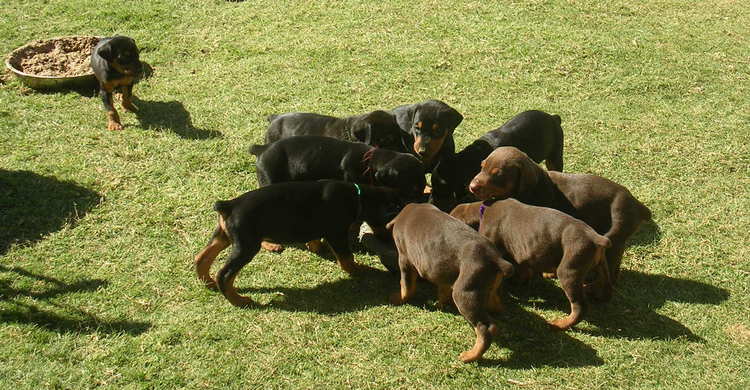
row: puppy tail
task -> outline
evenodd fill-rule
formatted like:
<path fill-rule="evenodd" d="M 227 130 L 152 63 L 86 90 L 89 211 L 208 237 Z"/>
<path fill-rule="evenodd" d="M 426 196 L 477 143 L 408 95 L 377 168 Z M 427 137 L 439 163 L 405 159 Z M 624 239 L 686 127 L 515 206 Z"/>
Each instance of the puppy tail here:
<path fill-rule="evenodd" d="M 233 207 L 233 203 L 230 201 L 218 201 L 214 203 L 213 207 L 214 211 L 215 211 L 222 215 L 222 217 L 226 218 L 231 214 Z"/>
<path fill-rule="evenodd" d="M 611 243 L 610 239 L 604 236 L 598 234 L 592 229 L 590 234 L 589 235 L 592 240 L 594 244 L 602 248 L 609 248 L 611 247 Z"/>
<path fill-rule="evenodd" d="M 254 144 L 256 145 L 252 145 L 249 149 L 249 153 L 256 156 L 259 156 L 270 146 L 268 145 Z"/>
<path fill-rule="evenodd" d="M 279 115 L 277 114 L 271 114 L 266 117 L 266 119 L 269 123 L 276 119 Z"/>
<path fill-rule="evenodd" d="M 503 278 L 507 278 L 511 277 L 514 273 L 514 268 L 513 264 L 502 257 L 498 257 L 494 260 L 499 268 L 501 273 L 503 274 Z"/>
<path fill-rule="evenodd" d="M 393 227 L 395 223 L 395 218 L 388 222 L 385 227 L 388 231 L 392 232 Z"/>

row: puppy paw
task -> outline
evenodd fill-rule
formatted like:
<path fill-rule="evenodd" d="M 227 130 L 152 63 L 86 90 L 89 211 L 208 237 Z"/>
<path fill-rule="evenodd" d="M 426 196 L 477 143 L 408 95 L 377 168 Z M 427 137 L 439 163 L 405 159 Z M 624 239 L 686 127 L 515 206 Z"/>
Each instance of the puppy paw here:
<path fill-rule="evenodd" d="M 277 253 L 279 253 L 283 252 L 284 248 L 282 245 L 266 241 L 261 242 L 261 247 L 266 250 Z"/>
<path fill-rule="evenodd" d="M 123 130 L 123 126 L 119 123 L 117 122 L 109 122 L 107 126 L 107 129 L 111 131 L 114 131 Z"/>
<path fill-rule="evenodd" d="M 306 247 L 310 252 L 315 253 L 319 253 L 323 245 L 323 243 L 319 240 L 314 240 L 306 243 Z"/>
<path fill-rule="evenodd" d="M 402 305 L 404 302 L 401 296 L 400 291 L 396 292 L 395 292 L 390 295 L 389 300 L 390 304 L 395 305 Z"/>
<path fill-rule="evenodd" d="M 476 354 L 473 350 L 468 350 L 470 351 L 466 351 L 462 352 L 459 356 L 459 359 L 464 363 L 468 363 L 476 361 L 480 359 L 481 355 Z"/>
<path fill-rule="evenodd" d="M 559 331 L 565 331 L 569 329 L 572 325 L 570 321 L 569 321 L 567 317 L 553 321 L 549 322 L 548 321 L 549 326 L 554 330 Z"/>

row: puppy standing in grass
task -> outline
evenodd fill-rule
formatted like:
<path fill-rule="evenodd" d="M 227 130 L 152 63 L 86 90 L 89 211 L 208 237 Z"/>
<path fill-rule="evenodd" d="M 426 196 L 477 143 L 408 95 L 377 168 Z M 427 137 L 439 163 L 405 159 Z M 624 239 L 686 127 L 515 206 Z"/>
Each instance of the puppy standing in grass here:
<path fill-rule="evenodd" d="M 514 198 L 526 204 L 553 208 L 585 222 L 597 232 L 611 240 L 611 245 L 606 252 L 611 284 L 616 284 L 627 239 L 637 230 L 641 223 L 651 219 L 651 211 L 624 187 L 607 179 L 595 175 L 562 173 L 553 171 L 545 171 L 523 152 L 514 147 L 500 147 L 492 152 L 481 164 L 481 170 L 472 180 L 468 189 L 480 200 Z M 611 300 L 611 288 L 604 286 L 592 286 L 591 292 L 599 292 L 596 298 L 601 301 Z"/>
<path fill-rule="evenodd" d="M 403 304 L 414 294 L 418 275 L 438 286 L 438 302 L 441 307 L 453 301 L 459 311 L 475 330 L 476 340 L 473 348 L 460 354 L 459 358 L 465 363 L 479 360 L 491 344 L 492 338 L 497 333 L 497 328 L 488 311 L 501 311 L 502 307 L 497 291 L 503 278 L 509 277 L 513 272 L 513 265 L 502 258 L 501 254 L 493 244 L 461 221 L 454 218 L 431 205 L 413 203 L 406 206 L 396 218 L 386 226 L 392 232 L 399 256 L 400 290 L 391 296 L 391 304 Z"/>
<path fill-rule="evenodd" d="M 234 289 L 234 281 L 238 273 L 260 250 L 262 240 L 269 239 L 280 243 L 315 242 L 323 237 L 335 256 L 340 267 L 349 274 L 363 268 L 354 262 L 348 239 L 349 228 L 353 222 L 361 218 L 376 225 L 385 224 L 400 206 L 397 191 L 389 188 L 355 184 L 330 180 L 278 183 L 248 192 L 232 200 L 216 202 L 213 209 L 219 213 L 218 224 L 208 245 L 194 259 L 194 266 L 199 279 L 210 288 L 217 287 L 234 306 L 247 306 L 253 302 L 250 298 L 239 295 Z M 231 245 L 233 246 L 231 254 L 217 275 L 215 280 L 209 276 L 209 270 L 217 255 Z"/>
<path fill-rule="evenodd" d="M 583 222 L 551 208 L 526 205 L 514 199 L 492 202 L 478 202 L 458 205 L 450 215 L 478 229 L 480 234 L 486 237 L 512 258 L 516 265 L 516 275 L 522 279 L 528 279 L 532 274 L 547 273 L 556 273 L 562 288 L 570 303 L 571 311 L 568 317 L 549 322 L 552 327 L 559 330 L 566 330 L 579 322 L 586 311 L 586 300 L 584 292 L 584 282 L 590 271 L 595 271 L 599 279 L 597 284 L 608 290 L 601 293 L 611 295 L 611 286 L 606 260 L 604 256 L 605 250 L 611 246 L 609 239 L 596 233 L 590 226 Z"/>
<path fill-rule="evenodd" d="M 141 76 L 143 68 L 139 58 L 139 51 L 134 40 L 125 36 L 115 36 L 101 39 L 92 50 L 91 59 L 91 66 L 99 84 L 99 93 L 106 111 L 108 122 L 107 126 L 108 130 L 123 130 L 119 116 L 113 104 L 113 93 L 117 88 L 122 92 L 122 106 L 127 111 L 134 112 L 138 109 L 132 102 L 132 90 L 135 83 Z"/>

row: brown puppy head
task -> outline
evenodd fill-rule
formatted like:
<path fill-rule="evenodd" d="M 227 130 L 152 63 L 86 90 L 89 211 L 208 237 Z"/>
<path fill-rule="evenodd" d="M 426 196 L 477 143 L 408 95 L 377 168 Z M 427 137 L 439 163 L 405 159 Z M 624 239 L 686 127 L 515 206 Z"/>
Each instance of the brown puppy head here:
<path fill-rule="evenodd" d="M 525 153 L 514 147 L 501 147 L 494 150 L 481 164 L 481 170 L 472 180 L 469 185 L 469 190 L 478 198 L 482 200 L 495 199 L 504 199 L 510 197 L 516 198 L 532 189 L 538 183 L 541 168 L 528 157 Z"/>

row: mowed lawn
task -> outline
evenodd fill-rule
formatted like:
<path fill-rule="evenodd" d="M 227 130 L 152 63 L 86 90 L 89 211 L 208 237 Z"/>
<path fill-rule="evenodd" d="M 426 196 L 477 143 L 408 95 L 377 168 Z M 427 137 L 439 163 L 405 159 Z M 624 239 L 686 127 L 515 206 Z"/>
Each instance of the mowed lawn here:
<path fill-rule="evenodd" d="M 126 129 L 109 133 L 99 98 L 90 91 L 34 92 L 5 72 L 0 89 L 0 389 L 83 388 L 497 388 L 552 389 L 637 388 L 742 389 L 750 387 L 750 49 L 750 7 L 743 1 L 596 1 L 592 0 L 504 1 L 161 1 L 7 0 L 0 4 L 0 51 L 4 56 L 29 41 L 59 36 L 124 34 L 134 38 L 153 74 L 135 87 L 139 115 L 126 113 L 117 105 Z M 262 141 L 269 113 L 308 111 L 344 116 L 431 99 L 443 99 L 466 117 L 454 134 L 459 149 L 523 110 L 538 109 L 561 115 L 565 138 L 565 171 L 598 174 L 624 185 L 653 211 L 654 219 L 630 240 L 614 300 L 595 307 L 571 332 L 552 332 L 545 322 L 568 313 L 568 303 L 555 281 L 537 281 L 527 290 L 511 291 L 506 311 L 496 317 L 501 332 L 481 363 L 461 364 L 457 354 L 473 345 L 474 333 L 457 312 L 437 310 L 434 288 L 422 283 L 415 301 L 395 308 L 386 301 L 399 282 L 360 247 L 354 257 L 380 270 L 349 278 L 331 261 L 292 246 L 280 255 L 262 252 L 242 271 L 235 285 L 259 304 L 240 310 L 197 282 L 191 259 L 207 242 L 216 220 L 211 203 L 257 188 L 254 160 L 246 148 Z"/>

